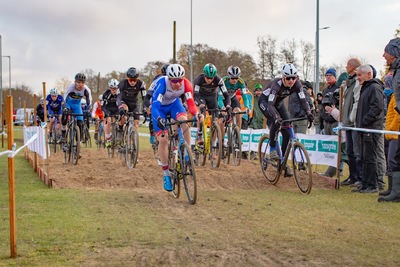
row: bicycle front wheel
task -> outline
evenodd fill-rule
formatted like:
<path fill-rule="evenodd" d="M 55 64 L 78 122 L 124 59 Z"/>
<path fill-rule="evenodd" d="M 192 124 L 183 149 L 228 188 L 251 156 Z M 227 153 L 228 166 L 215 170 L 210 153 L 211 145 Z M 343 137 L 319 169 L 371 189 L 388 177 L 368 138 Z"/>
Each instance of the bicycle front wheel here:
<path fill-rule="evenodd" d="M 195 165 L 198 166 L 204 166 L 206 161 L 206 156 L 205 141 L 205 137 L 207 128 L 205 127 L 204 126 L 203 122 L 200 126 L 200 128 L 197 133 L 196 138 L 196 142 L 194 150 L 194 157 Z"/>
<path fill-rule="evenodd" d="M 85 143 L 85 147 L 87 147 L 91 148 L 92 144 L 91 142 L 91 138 L 89 130 L 86 125 L 85 127 L 84 125 L 84 133 Z"/>
<path fill-rule="evenodd" d="M 214 168 L 219 167 L 222 155 L 222 143 L 223 141 L 221 135 L 221 131 L 218 124 L 214 121 L 211 128 L 211 138 L 210 142 L 211 144 L 210 156 L 211 162 L 211 166 Z"/>
<path fill-rule="evenodd" d="M 262 172 L 265 177 L 270 183 L 275 184 L 278 182 L 280 176 L 279 173 L 279 164 L 278 162 L 274 162 L 270 160 L 270 145 L 269 140 L 270 142 L 270 137 L 268 134 L 264 134 L 260 139 L 259 141 L 258 148 L 259 162 L 261 167 Z"/>
<path fill-rule="evenodd" d="M 232 136 L 231 132 L 230 127 L 225 127 L 225 131 L 224 131 L 228 138 L 226 146 L 225 144 L 225 140 L 223 140 L 222 153 L 222 159 L 224 163 L 229 165 L 230 161 L 231 148 L 232 140 Z"/>
<path fill-rule="evenodd" d="M 138 140 L 138 136 L 137 132 L 133 129 L 129 129 L 127 139 L 127 143 L 125 144 L 126 148 L 126 164 L 129 169 L 134 168 L 137 162 L 138 154 L 138 147 L 139 145 Z"/>
<path fill-rule="evenodd" d="M 71 154 L 70 143 L 69 141 L 70 131 L 71 130 L 67 129 L 65 134 L 65 138 L 62 144 L 62 148 L 64 153 L 64 162 L 66 163 L 70 162 Z"/>
<path fill-rule="evenodd" d="M 183 158 L 181 166 L 181 171 L 183 175 L 183 182 L 185 190 L 188 200 L 191 205 L 195 204 L 197 199 L 197 186 L 195 168 L 193 159 L 190 147 L 185 141 L 180 147 L 181 154 Z"/>
<path fill-rule="evenodd" d="M 238 126 L 237 126 L 233 129 L 232 133 L 231 142 L 231 149 L 233 165 L 235 166 L 239 166 L 241 161 L 242 148 L 241 139 L 240 130 Z"/>
<path fill-rule="evenodd" d="M 180 181 L 182 178 L 182 170 L 181 163 L 178 156 L 178 143 L 175 137 L 176 136 L 170 136 L 168 160 L 168 163 L 169 169 L 173 184 L 173 190 L 172 192 L 175 198 L 179 198 L 180 194 Z"/>
<path fill-rule="evenodd" d="M 56 128 L 57 124 L 55 123 L 54 123 L 52 131 L 52 137 L 51 139 L 53 147 L 53 152 L 56 153 L 57 149 L 57 136 L 58 138 L 57 126 Z"/>
<path fill-rule="evenodd" d="M 75 165 L 77 165 L 80 155 L 80 131 L 78 126 L 74 126 L 76 127 L 71 131 L 70 141 L 71 143 L 71 155 L 72 163 Z"/>
<path fill-rule="evenodd" d="M 308 195 L 311 191 L 312 185 L 312 170 L 311 163 L 309 158 L 308 153 L 302 143 L 296 141 L 293 146 L 292 155 L 292 162 L 294 178 L 297 185 L 301 192 Z"/>

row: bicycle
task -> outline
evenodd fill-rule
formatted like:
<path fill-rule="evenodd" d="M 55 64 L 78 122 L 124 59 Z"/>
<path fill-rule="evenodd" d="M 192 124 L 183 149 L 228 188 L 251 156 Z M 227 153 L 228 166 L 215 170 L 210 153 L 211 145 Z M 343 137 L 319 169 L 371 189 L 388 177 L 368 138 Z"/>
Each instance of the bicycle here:
<path fill-rule="evenodd" d="M 58 120 L 58 115 L 49 115 L 49 119 L 50 119 L 54 118 L 54 122 L 52 128 L 52 134 L 49 138 L 50 141 L 49 144 L 52 144 L 53 150 L 55 154 L 57 150 L 57 145 L 61 146 L 60 147 L 59 149 L 62 149 L 62 145 L 60 143 L 60 138 L 61 132 L 59 129 L 58 124 L 60 123 Z"/>
<path fill-rule="evenodd" d="M 143 122 L 146 122 L 147 118 L 147 113 L 143 113 L 127 112 L 126 114 L 128 118 L 125 123 L 123 131 L 123 136 L 121 144 L 120 151 L 125 154 L 125 162 L 126 166 L 130 169 L 134 168 L 137 162 L 139 147 L 139 135 L 134 125 L 134 117 L 142 115 L 145 117 Z"/>
<path fill-rule="evenodd" d="M 222 158 L 225 164 L 230 164 L 230 154 L 232 154 L 232 160 L 234 166 L 239 166 L 241 161 L 242 148 L 241 135 L 240 128 L 236 124 L 236 116 L 234 115 L 241 114 L 246 114 L 246 111 L 242 111 L 238 112 L 230 112 L 225 116 L 224 123 L 224 131 L 227 136 L 227 141 L 226 145 L 223 145 L 222 152 Z"/>
<path fill-rule="evenodd" d="M 201 113 L 206 114 L 203 124 L 201 123 L 196 136 L 196 142 L 194 150 L 195 155 L 195 159 L 196 165 L 204 166 L 208 155 L 210 161 L 213 168 L 219 167 L 222 155 L 222 145 L 223 141 L 221 131 L 219 124 L 217 120 L 217 112 L 225 111 L 221 109 L 208 109 Z M 207 125 L 211 119 L 211 125 L 209 129 Z M 211 112 L 211 115 L 208 114 Z"/>
<path fill-rule="evenodd" d="M 197 120 L 185 120 L 179 121 L 179 120 L 171 122 L 170 118 L 168 116 L 168 121 L 166 124 L 168 127 L 169 140 L 168 157 L 169 170 L 171 174 L 173 182 L 173 190 L 172 192 L 175 198 L 179 198 L 180 194 L 180 181 L 183 180 L 185 190 L 188 200 L 191 205 L 195 204 L 197 200 L 197 189 L 196 172 L 195 172 L 193 156 L 191 152 L 191 148 L 189 144 L 185 141 L 181 125 L 185 123 L 191 123 Z M 176 129 L 174 129 L 173 125 L 177 125 Z"/>
<path fill-rule="evenodd" d="M 120 116 L 118 115 L 108 115 L 108 117 L 111 117 L 111 136 L 110 140 L 111 144 L 108 148 L 107 146 L 107 152 L 108 158 L 113 158 L 115 154 L 115 151 L 117 147 L 116 139 L 117 129 L 117 122 L 116 118 Z"/>
<path fill-rule="evenodd" d="M 99 126 L 98 125 L 97 139 L 95 138 L 96 145 L 98 150 L 103 147 L 104 149 L 105 142 L 104 125 L 102 120 L 98 120 Z"/>
<path fill-rule="evenodd" d="M 90 113 L 86 113 L 85 115 L 84 113 L 84 118 L 82 130 L 83 132 L 83 138 L 82 143 L 86 144 L 85 145 L 85 147 L 87 147 L 91 148 L 92 145 L 91 138 L 89 130 L 89 127 Z"/>
<path fill-rule="evenodd" d="M 311 191 L 312 185 L 312 172 L 311 163 L 307 151 L 301 142 L 296 139 L 293 128 L 289 126 L 290 137 L 287 149 L 283 158 L 278 140 L 278 134 L 282 126 L 277 128 L 275 137 L 276 145 L 276 150 L 280 160 L 277 162 L 270 160 L 269 148 L 270 149 L 270 134 L 265 134 L 261 137 L 258 145 L 259 161 L 261 168 L 263 174 L 268 181 L 274 185 L 278 182 L 282 173 L 286 168 L 289 157 L 290 155 L 292 164 L 293 174 L 296 183 L 301 192 L 308 195 Z M 297 121 L 303 120 L 308 118 L 295 118 L 293 119 L 285 120 L 281 123 L 290 123 Z M 309 129 L 311 124 L 310 122 Z"/>
<path fill-rule="evenodd" d="M 63 145 L 64 159 L 65 163 L 71 162 L 71 158 L 73 164 L 76 166 L 80 157 L 80 130 L 78 125 L 77 124 L 77 116 L 82 116 L 85 114 L 79 114 L 69 113 L 69 119 L 67 125 L 67 129 L 65 137 L 65 142 Z"/>

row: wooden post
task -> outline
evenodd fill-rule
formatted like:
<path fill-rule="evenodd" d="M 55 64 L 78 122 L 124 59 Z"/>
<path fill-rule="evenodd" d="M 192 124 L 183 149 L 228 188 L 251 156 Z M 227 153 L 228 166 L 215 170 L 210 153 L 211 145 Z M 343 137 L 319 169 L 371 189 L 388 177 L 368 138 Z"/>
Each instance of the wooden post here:
<path fill-rule="evenodd" d="M 16 237 L 16 213 L 15 190 L 15 174 L 14 157 L 8 157 L 8 176 L 9 198 L 9 205 L 10 227 L 10 257 L 14 258 L 17 256 Z M 13 150 L 14 137 L 13 134 L 13 103 L 12 96 L 8 95 L 7 98 L 7 120 L 8 128 L 7 126 L 8 142 L 8 150 Z"/>
<path fill-rule="evenodd" d="M 6 117 L 5 119 L 5 114 L 4 105 L 2 102 L 1 106 L 2 104 L 2 109 L 1 124 L 2 125 L 1 128 L 2 129 L 1 131 L 3 134 L 4 130 L 4 124 Z M 1 136 L 2 148 L 4 148 L 4 135 L 2 134 Z"/>
<path fill-rule="evenodd" d="M 37 126 L 37 121 L 36 117 L 37 115 L 36 113 L 37 99 L 38 98 L 36 94 L 34 94 L 33 105 L 34 108 L 33 113 L 34 114 L 33 118 L 33 122 L 34 126 Z M 33 157 L 33 168 L 35 172 L 38 172 L 38 157 L 36 152 L 34 152 Z"/>
<path fill-rule="evenodd" d="M 48 170 L 49 172 L 48 165 L 48 159 L 49 155 L 48 146 L 48 127 L 46 124 L 45 130 L 45 134 L 46 152 L 46 158 L 43 163 L 44 163 L 43 168 L 44 173 L 43 177 L 45 177 L 47 175 L 48 178 Z M 46 102 L 45 102 L 44 103 L 44 122 L 47 122 L 47 107 Z M 43 88 L 43 94 L 44 102 L 45 100 L 46 98 L 46 82 L 42 82 Z M 46 184 L 48 185 L 47 182 Z M 54 132 L 53 134 L 55 134 Z M 43 162 L 43 159 L 42 160 Z"/>
<path fill-rule="evenodd" d="M 336 174 L 337 178 L 337 182 L 336 189 L 339 189 L 340 179 L 340 173 L 341 155 L 341 146 L 342 148 L 341 141 L 341 135 L 342 135 L 341 131 L 338 131 L 338 148 L 337 167 Z M 336 108 L 339 108 L 339 124 L 341 124 L 342 120 L 342 114 L 343 98 L 343 94 L 344 86 L 346 86 L 346 81 L 343 81 L 340 87 L 340 88 L 339 107 Z"/>

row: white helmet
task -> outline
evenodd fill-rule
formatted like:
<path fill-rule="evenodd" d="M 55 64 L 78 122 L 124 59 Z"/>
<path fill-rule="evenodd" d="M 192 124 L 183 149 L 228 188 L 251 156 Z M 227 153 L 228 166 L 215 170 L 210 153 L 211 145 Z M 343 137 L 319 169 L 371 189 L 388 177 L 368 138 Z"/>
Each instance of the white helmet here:
<path fill-rule="evenodd" d="M 289 64 L 285 64 L 282 69 L 282 76 L 286 77 L 287 76 L 297 76 L 297 70 L 295 66 L 291 63 L 287 63 Z"/>
<path fill-rule="evenodd" d="M 119 82 L 119 81 L 115 79 L 111 79 L 108 83 L 109 88 L 118 88 Z"/>
<path fill-rule="evenodd" d="M 239 67 L 233 65 L 228 68 L 227 72 L 229 76 L 230 77 L 237 78 L 241 75 L 241 71 Z"/>
<path fill-rule="evenodd" d="M 183 78 L 185 75 L 185 71 L 183 67 L 179 64 L 170 64 L 167 69 L 166 74 L 170 79 L 179 78 Z"/>
<path fill-rule="evenodd" d="M 103 95 L 104 94 L 100 94 L 99 96 L 99 100 L 102 101 Z"/>
<path fill-rule="evenodd" d="M 82 98 L 81 101 L 81 105 L 86 105 L 87 104 L 86 100 Z"/>
<path fill-rule="evenodd" d="M 52 88 L 51 90 L 50 88 L 50 95 L 58 95 L 58 92 L 56 88 Z"/>

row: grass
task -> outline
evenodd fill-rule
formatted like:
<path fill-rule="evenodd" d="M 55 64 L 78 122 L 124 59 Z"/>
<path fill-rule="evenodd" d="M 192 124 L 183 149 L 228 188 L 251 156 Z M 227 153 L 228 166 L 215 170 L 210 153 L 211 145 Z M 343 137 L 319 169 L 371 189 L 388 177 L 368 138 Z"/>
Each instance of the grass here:
<path fill-rule="evenodd" d="M 178 266 L 377 266 L 400 266 L 400 229 L 398 225 L 400 218 L 400 205 L 393 203 L 378 203 L 375 195 L 352 194 L 347 187 L 339 190 L 315 190 L 307 196 L 290 191 L 270 190 L 213 190 L 201 192 L 201 198 L 198 204 L 190 206 L 184 201 L 171 201 L 171 196 L 164 193 L 140 193 L 129 190 L 48 189 L 38 178 L 21 154 L 15 157 L 16 174 L 17 228 L 17 258 L 10 260 L 7 175 L 7 161 L 5 157 L 0 157 L 0 266 L 153 266 L 157 265 Z"/>

